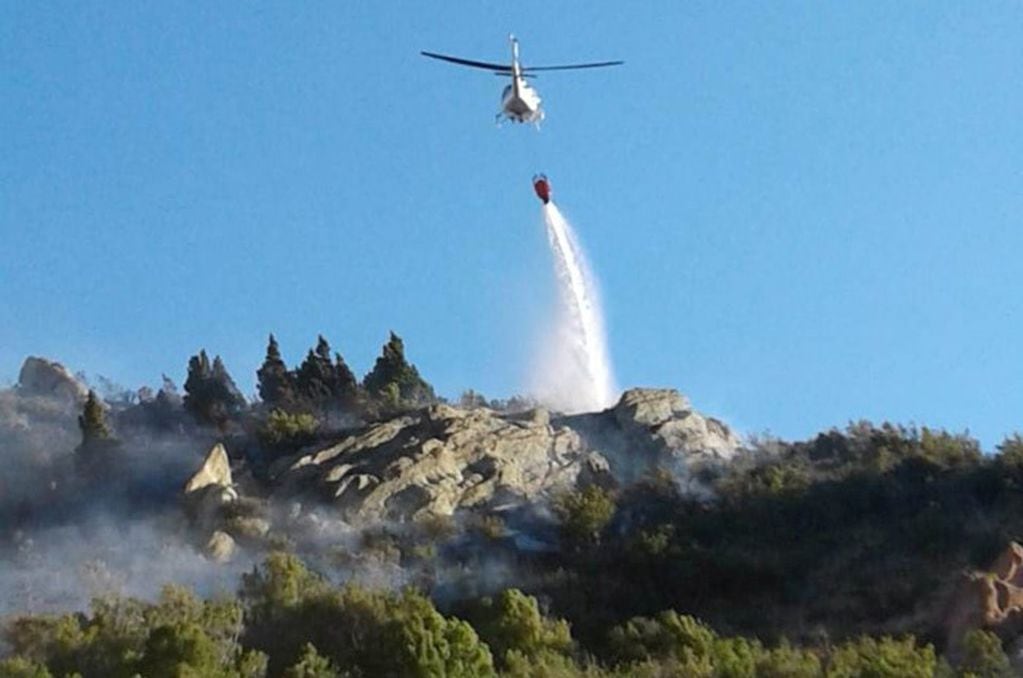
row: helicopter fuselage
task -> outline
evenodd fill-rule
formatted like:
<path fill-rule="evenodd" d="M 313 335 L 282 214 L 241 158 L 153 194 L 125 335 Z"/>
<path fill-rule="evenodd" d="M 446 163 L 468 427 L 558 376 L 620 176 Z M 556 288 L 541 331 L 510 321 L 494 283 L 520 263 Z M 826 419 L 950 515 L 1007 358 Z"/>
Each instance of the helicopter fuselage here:
<path fill-rule="evenodd" d="M 512 51 L 511 78 L 512 82 L 504 90 L 502 94 L 502 110 L 498 115 L 498 119 L 503 115 L 513 122 L 528 123 L 539 123 L 544 116 L 541 106 L 541 99 L 537 91 L 529 85 L 523 72 L 519 59 L 519 49 L 518 42 L 513 36 L 509 36 Z"/>
<path fill-rule="evenodd" d="M 514 122 L 525 123 L 538 123 L 544 119 L 544 113 L 541 107 L 541 99 L 537 91 L 526 82 L 525 78 L 512 76 L 513 82 L 505 87 L 502 94 L 501 111 L 497 117 L 503 116 Z"/>
<path fill-rule="evenodd" d="M 620 65 L 623 61 L 615 61 L 549 66 L 537 66 L 523 67 L 520 62 L 518 41 L 512 36 L 508 36 L 511 44 L 512 57 L 510 65 L 493 62 L 485 62 L 426 51 L 420 52 L 423 56 L 464 66 L 488 70 L 497 75 L 510 78 L 511 82 L 503 89 L 501 99 L 501 109 L 497 116 L 498 121 L 504 117 L 514 122 L 539 124 L 544 118 L 540 95 L 527 83 L 527 78 L 535 77 L 536 71 L 558 71 L 597 68 Z"/>

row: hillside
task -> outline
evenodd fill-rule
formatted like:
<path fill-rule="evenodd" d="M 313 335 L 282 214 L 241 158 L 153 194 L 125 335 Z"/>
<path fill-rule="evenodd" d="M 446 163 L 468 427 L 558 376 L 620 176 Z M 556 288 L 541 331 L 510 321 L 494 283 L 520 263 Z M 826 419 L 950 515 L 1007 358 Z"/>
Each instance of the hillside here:
<path fill-rule="evenodd" d="M 184 398 L 169 384 L 156 393 L 100 398 L 62 366 L 43 359 L 27 359 L 16 386 L 0 392 L 0 497 L 2 584 L 8 653 L 1 675 L 62 675 L 71 669 L 90 675 L 160 675 L 168 655 L 206 675 L 487 675 L 496 671 L 513 675 L 1007 675 L 1022 643 L 1023 548 L 1014 545 L 1023 522 L 1023 439 L 1011 437 L 989 456 L 966 434 L 862 421 L 800 442 L 740 438 L 721 421 L 695 410 L 687 398 L 672 389 L 630 389 L 606 411 L 564 416 L 527 401 L 496 402 L 468 392 L 456 404 L 441 402 L 399 351 L 369 379 L 346 378 L 341 358 L 320 347 L 294 372 L 272 360 L 272 345 L 259 377 L 264 399 L 253 404 L 240 396 L 219 360 L 194 357 Z M 331 623 L 366 628 L 361 639 L 330 633 Z M 415 653 L 380 651 L 416 633 Z M 84 616 L 44 616 L 90 609 Z"/>

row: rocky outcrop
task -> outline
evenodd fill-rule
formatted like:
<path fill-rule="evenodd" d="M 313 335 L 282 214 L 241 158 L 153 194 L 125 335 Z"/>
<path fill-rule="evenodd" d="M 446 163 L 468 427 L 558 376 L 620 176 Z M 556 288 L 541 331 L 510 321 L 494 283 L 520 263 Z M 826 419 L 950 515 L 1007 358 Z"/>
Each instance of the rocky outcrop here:
<path fill-rule="evenodd" d="M 705 417 L 694 411 L 688 399 L 673 389 L 632 389 L 625 392 L 612 412 L 615 423 L 635 441 L 652 445 L 659 452 L 676 457 L 691 457 L 695 455 L 723 459 L 730 458 L 740 446 L 740 440 L 721 422 L 712 418 Z"/>
<path fill-rule="evenodd" d="M 88 388 L 72 375 L 69 370 L 59 363 L 39 357 L 28 357 L 24 362 L 20 371 L 18 381 L 18 390 L 23 395 L 47 397 L 78 402 L 84 401 L 88 393 Z"/>
<path fill-rule="evenodd" d="M 204 544 L 204 551 L 213 561 L 222 562 L 229 560 L 234 551 L 235 542 L 231 535 L 223 528 L 226 518 L 226 508 L 237 502 L 239 497 L 233 485 L 229 459 L 226 450 L 222 444 L 218 443 L 212 447 L 198 471 L 189 478 L 184 487 L 183 498 L 186 515 Z"/>
<path fill-rule="evenodd" d="M 628 482 L 659 466 L 688 474 L 693 468 L 729 458 L 740 444 L 725 425 L 694 412 L 686 399 L 674 390 L 634 389 L 626 392 L 615 407 L 601 413 L 557 417 L 542 408 L 504 416 L 483 407 L 466 411 L 441 404 L 367 427 L 329 446 L 282 460 L 270 470 L 277 497 L 313 497 L 336 506 L 348 522 L 361 524 L 382 520 L 412 520 L 431 515 L 449 515 L 460 509 L 497 508 L 537 501 L 583 483 Z"/>
<path fill-rule="evenodd" d="M 222 443 L 217 443 L 208 453 L 201 467 L 185 484 L 184 491 L 186 496 L 213 485 L 225 488 L 231 488 L 233 484 L 229 459 L 225 448 Z"/>
<path fill-rule="evenodd" d="M 732 457 L 742 444 L 726 425 L 715 419 L 701 415 L 693 409 L 688 399 L 673 389 L 637 389 L 627 390 L 614 407 L 602 413 L 577 415 L 563 419 L 564 423 L 580 433 L 588 446 L 599 451 L 608 459 L 613 473 L 620 482 L 632 482 L 657 467 L 669 470 L 680 480 L 683 491 L 701 495 L 707 493 L 697 479 L 699 471 L 718 465 Z"/>
<path fill-rule="evenodd" d="M 977 628 L 999 630 L 1014 627 L 1008 635 L 1016 635 L 1016 631 L 1023 622 L 1023 545 L 1013 542 L 998 557 L 987 572 L 976 571 L 963 573 L 944 619 L 948 647 L 953 654 L 957 651 L 966 633 Z"/>
<path fill-rule="evenodd" d="M 600 454 L 587 449 L 575 432 L 564 426 L 553 426 L 535 412 L 527 417 L 503 417 L 483 408 L 468 411 L 438 404 L 412 414 L 371 426 L 326 448 L 293 458 L 275 468 L 278 494 L 293 495 L 313 493 L 336 506 L 347 520 L 358 524 L 381 520 L 412 520 L 430 515 L 449 515 L 462 508 L 497 507 L 503 504 L 535 500 L 554 492 L 570 488 L 581 480 L 608 475 L 607 463 Z"/>

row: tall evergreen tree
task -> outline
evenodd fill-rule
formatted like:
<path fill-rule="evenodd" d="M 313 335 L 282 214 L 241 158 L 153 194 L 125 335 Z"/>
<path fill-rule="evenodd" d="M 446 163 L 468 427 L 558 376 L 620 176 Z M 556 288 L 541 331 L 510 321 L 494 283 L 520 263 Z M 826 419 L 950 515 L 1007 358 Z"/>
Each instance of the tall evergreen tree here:
<path fill-rule="evenodd" d="M 270 408 L 290 410 L 296 406 L 295 380 L 294 375 L 288 370 L 281 356 L 277 342 L 273 334 L 270 334 L 266 355 L 264 362 L 257 372 L 258 393 L 265 404 Z"/>
<path fill-rule="evenodd" d="M 116 460 L 120 448 L 107 423 L 104 406 L 94 391 L 90 389 L 82 413 L 78 419 L 79 427 L 82 434 L 82 440 L 76 451 L 74 459 L 77 470 L 87 476 L 99 476 L 105 473 Z"/>
<path fill-rule="evenodd" d="M 216 356 L 211 363 L 204 349 L 189 359 L 188 375 L 184 387 L 184 406 L 200 423 L 216 426 L 223 429 L 229 420 L 238 414 L 245 405 L 246 401 L 227 371 L 220 357 Z"/>
<path fill-rule="evenodd" d="M 357 394 L 357 382 L 354 375 L 339 354 L 335 354 L 335 359 L 332 363 L 330 345 L 324 337 L 320 334 L 315 348 L 309 351 L 306 358 L 297 370 L 296 383 L 299 394 L 311 407 L 325 411 L 334 408 L 347 409 L 354 405 Z"/>
<path fill-rule="evenodd" d="M 334 373 L 335 389 L 342 406 L 348 408 L 354 406 L 357 400 L 359 387 L 357 379 L 352 371 L 342 357 L 340 353 L 335 353 Z"/>
<path fill-rule="evenodd" d="M 414 406 L 434 402 L 436 398 L 432 387 L 420 376 L 416 367 L 408 362 L 405 357 L 404 345 L 402 339 L 392 331 L 387 343 L 382 347 L 382 351 L 370 373 L 364 379 L 364 387 L 375 398 L 387 401 L 398 400 L 388 404 L 400 406 Z"/>
<path fill-rule="evenodd" d="M 329 347 L 323 337 L 319 335 L 316 349 L 310 349 L 305 359 L 296 371 L 296 383 L 299 394 L 310 407 L 321 410 L 326 409 L 331 394 L 330 389 L 332 366 L 330 359 Z"/>
<path fill-rule="evenodd" d="M 90 389 L 82 413 L 78 419 L 79 427 L 82 434 L 82 448 L 111 438 L 111 432 L 107 424 L 104 409 L 95 392 Z"/>

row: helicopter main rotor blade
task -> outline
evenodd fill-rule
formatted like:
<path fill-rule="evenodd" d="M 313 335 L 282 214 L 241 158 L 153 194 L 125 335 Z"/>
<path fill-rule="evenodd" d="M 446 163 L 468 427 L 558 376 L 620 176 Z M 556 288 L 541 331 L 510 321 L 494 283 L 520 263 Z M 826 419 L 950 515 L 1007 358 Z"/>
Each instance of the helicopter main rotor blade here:
<path fill-rule="evenodd" d="M 606 67 L 620 65 L 624 64 L 624 61 L 609 61 L 602 62 L 579 64 L 551 66 L 529 67 L 523 67 L 521 71 L 525 72 L 546 71 L 569 70 L 586 69 L 593 68 Z"/>
<path fill-rule="evenodd" d="M 461 65 L 493 71 L 497 71 L 501 73 L 512 73 L 512 68 L 506 64 L 498 64 L 476 61 L 424 51 L 420 53 L 424 56 L 440 60 Z"/>

